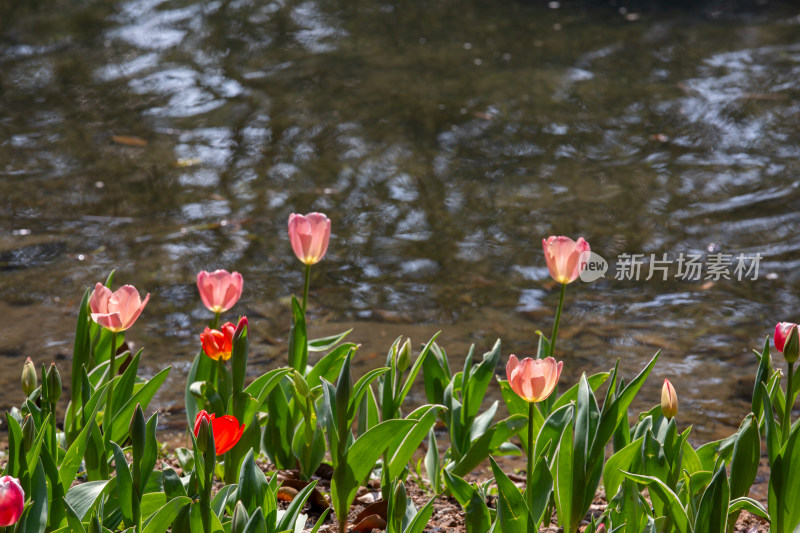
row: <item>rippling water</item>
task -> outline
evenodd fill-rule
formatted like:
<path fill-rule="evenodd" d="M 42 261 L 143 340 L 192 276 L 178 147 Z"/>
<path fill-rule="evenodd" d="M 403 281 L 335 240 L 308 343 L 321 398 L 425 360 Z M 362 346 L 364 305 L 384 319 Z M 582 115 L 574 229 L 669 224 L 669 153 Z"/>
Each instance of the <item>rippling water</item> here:
<path fill-rule="evenodd" d="M 752 353 L 779 320 L 799 321 L 800 296 L 800 10 L 790 4 L 771 3 L 744 11 L 647 9 L 637 12 L 595 3 L 432 1 L 96 0 L 79 4 L 58 0 L 0 4 L 0 273 L 1 351 L 8 370 L 0 378 L 2 408 L 19 402 L 17 370 L 26 356 L 68 369 L 75 307 L 85 289 L 117 267 L 117 283 L 131 283 L 154 296 L 128 338 L 144 348 L 145 373 L 173 363 L 169 385 L 156 400 L 161 408 L 179 409 L 186 370 L 198 346 L 197 335 L 209 317 L 196 294 L 194 275 L 200 269 L 240 270 L 246 279 L 244 299 L 234 310 L 252 318 L 254 373 L 283 363 L 288 322 L 287 296 L 302 291 L 302 274 L 284 234 L 289 213 L 319 210 L 331 215 L 334 233 L 326 260 L 313 269 L 311 302 L 312 336 L 354 328 L 363 368 L 378 365 L 391 342 L 402 333 L 421 343 L 439 328 L 447 351 L 458 362 L 473 341 L 484 351 L 500 336 L 506 353 L 532 353 L 538 328 L 549 333 L 558 294 L 547 273 L 539 240 L 549 234 L 583 235 L 610 264 L 606 279 L 569 286 L 559 348 L 567 380 L 611 367 L 618 356 L 630 376 L 659 348 L 663 356 L 641 397 L 641 407 L 658 402 L 661 379 L 669 377 L 680 394 L 683 422 L 696 424 L 700 438 L 728 434 L 747 411 L 756 361 Z M 675 278 L 680 256 L 697 255 L 705 266 L 714 254 L 761 256 L 757 279 L 704 279 L 689 281 Z M 671 261 L 667 281 L 613 279 L 626 252 Z M 177 411 L 168 421 L 180 428 L 184 417 Z"/>

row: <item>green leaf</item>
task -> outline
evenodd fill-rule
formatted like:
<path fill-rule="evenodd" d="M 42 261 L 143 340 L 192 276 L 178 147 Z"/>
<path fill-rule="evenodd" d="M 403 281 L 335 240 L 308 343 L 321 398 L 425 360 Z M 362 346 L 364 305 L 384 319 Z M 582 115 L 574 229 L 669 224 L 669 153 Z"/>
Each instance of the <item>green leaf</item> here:
<path fill-rule="evenodd" d="M 525 426 L 527 422 L 527 417 L 520 415 L 513 415 L 495 424 L 489 429 L 477 440 L 469 444 L 469 448 L 464 456 L 450 468 L 451 472 L 457 475 L 464 476 L 473 470 L 483 461 L 488 457 L 491 452 L 499 447 L 504 443 L 521 428 Z"/>
<path fill-rule="evenodd" d="M 462 386 L 462 394 L 465 413 L 468 418 L 472 418 L 476 416 L 479 411 L 482 402 L 500 359 L 501 352 L 500 339 L 498 339 L 491 350 L 484 354 L 482 362 L 476 366 L 472 367 L 469 373 L 469 376 L 464 378 L 467 382 L 466 391 Z"/>
<path fill-rule="evenodd" d="M 277 530 L 280 531 L 294 528 L 297 519 L 316 485 L 316 481 L 313 481 L 305 487 L 294 497 L 284 513 L 279 520 L 277 524 Z"/>
<path fill-rule="evenodd" d="M 337 335 L 314 339 L 308 341 L 308 352 L 314 352 L 327 351 L 332 349 L 343 340 L 348 334 L 352 332 L 352 328 Z"/>
<path fill-rule="evenodd" d="M 444 393 L 445 389 L 452 378 L 449 367 L 446 354 L 439 346 L 434 343 L 431 349 L 433 357 L 427 357 L 423 362 L 423 378 L 426 395 L 429 403 L 436 404 L 444 403 Z"/>
<path fill-rule="evenodd" d="M 85 529 L 82 524 L 76 513 L 67 502 L 62 500 L 62 503 L 65 507 L 68 525 L 72 533 L 85 533 Z"/>
<path fill-rule="evenodd" d="M 551 412 L 570 404 L 572 402 L 577 400 L 577 396 L 580 383 L 576 383 L 557 398 L 553 405 Z M 608 380 L 610 373 L 608 372 L 601 372 L 587 377 L 590 388 L 595 391 L 604 383 Z"/>
<path fill-rule="evenodd" d="M 733 450 L 731 462 L 730 495 L 732 499 L 747 496 L 756 476 L 759 464 L 761 449 L 761 445 L 758 422 L 754 414 L 750 413 L 745 418 L 739 428 Z"/>
<path fill-rule="evenodd" d="M 769 336 L 766 335 L 763 349 L 759 357 L 759 365 L 756 374 L 752 400 L 752 412 L 760 419 L 763 405 L 760 392 L 760 384 L 766 385 L 771 372 L 771 358 L 769 348 Z"/>
<path fill-rule="evenodd" d="M 65 500 L 74 510 L 76 514 L 81 521 L 87 520 L 91 511 L 103 497 L 116 487 L 116 477 L 109 480 L 92 481 L 81 483 L 69 489 L 65 496 Z"/>
<path fill-rule="evenodd" d="M 438 336 L 440 335 L 441 331 L 439 331 L 431 338 L 420 353 L 411 369 L 399 396 L 395 398 L 395 402 L 398 407 L 402 405 L 411 389 L 417 375 L 421 369 L 424 362 L 433 344 Z"/>
<path fill-rule="evenodd" d="M 352 423 L 362 398 L 367 391 L 370 384 L 380 376 L 390 371 L 390 368 L 382 367 L 370 371 L 359 379 L 353 387 L 353 392 L 350 398 L 347 411 L 347 422 Z"/>
<path fill-rule="evenodd" d="M 731 500 L 728 511 L 729 516 L 742 510 L 745 510 L 764 519 L 769 520 L 769 516 L 766 510 L 760 502 L 748 497 L 742 497 Z"/>
<path fill-rule="evenodd" d="M 614 400 L 610 406 L 603 405 L 603 415 L 593 440 L 590 445 L 590 449 L 589 456 L 598 457 L 604 453 L 605 446 L 611 438 L 613 433 L 620 421 L 627 416 L 627 409 L 644 383 L 660 355 L 660 351 L 658 351 L 642 371 L 623 389 L 618 392 Z"/>
<path fill-rule="evenodd" d="M 668 502 L 668 507 L 672 518 L 672 522 L 679 533 L 692 533 L 692 530 L 689 523 L 689 518 L 678 497 L 664 482 L 655 477 L 623 472 L 623 475 L 627 478 L 638 483 L 647 485 L 651 494 L 657 494 L 663 501 Z"/>
<path fill-rule="evenodd" d="M 229 497 L 238 490 L 238 485 L 234 484 L 226 485 L 220 489 L 211 501 L 211 506 L 213 513 L 217 515 L 221 519 L 225 511 L 226 504 Z"/>
<path fill-rule="evenodd" d="M 388 467 L 388 475 L 389 479 L 393 479 L 399 476 L 406 467 L 422 441 L 431 429 L 436 421 L 438 414 L 445 407 L 436 405 L 428 405 L 420 408 L 408 415 L 407 420 L 416 420 L 417 422 L 409 432 L 404 435 L 401 434 L 399 439 L 394 439 L 395 443 L 388 448 L 395 451 L 391 455 Z"/>
<path fill-rule="evenodd" d="M 152 516 L 142 530 L 142 533 L 165 533 L 175 520 L 182 508 L 191 502 L 190 497 L 180 496 L 170 500 Z"/>
<path fill-rule="evenodd" d="M 483 533 L 489 530 L 491 522 L 491 517 L 485 500 L 476 488 L 470 485 L 460 477 L 453 474 L 446 470 L 444 470 L 445 483 L 452 494 L 459 502 L 464 509 L 465 513 L 465 521 L 467 533 Z"/>
<path fill-rule="evenodd" d="M 119 502 L 123 517 L 127 523 L 133 524 L 133 499 L 134 499 L 131 473 L 124 454 L 120 447 L 114 441 L 110 442 L 113 452 L 116 470 L 117 488 L 119 496 Z"/>
<path fill-rule="evenodd" d="M 167 501 L 166 494 L 163 492 L 150 492 L 143 495 L 140 508 L 140 514 L 142 518 L 146 520 L 148 519 L 165 505 Z"/>
<path fill-rule="evenodd" d="M 59 475 L 61 484 L 66 490 L 71 486 L 83 458 L 86 448 L 88 435 L 92 428 L 94 420 L 94 415 L 83 429 L 67 451 L 59 469 Z"/>
<path fill-rule="evenodd" d="M 23 518 L 16 527 L 16 531 L 20 533 L 44 533 L 47 526 L 48 516 L 48 497 L 46 477 L 41 460 L 34 469 L 31 484 L 32 492 L 29 496 L 32 501 L 31 507 L 27 511 Z"/>
<path fill-rule="evenodd" d="M 551 465 L 554 484 L 554 499 L 559 519 L 563 526 L 565 531 L 576 532 L 578 524 L 572 522 L 575 509 L 579 507 L 579 503 L 583 498 L 583 491 L 575 492 L 575 486 L 574 435 L 572 419 L 570 420 L 561 435 L 560 441 Z"/>
<path fill-rule="evenodd" d="M 82 375 L 81 368 L 89 366 L 91 351 L 90 337 L 89 300 L 93 289 L 87 288 L 79 305 L 79 310 L 76 323 L 75 338 L 73 348 L 73 353 L 71 379 L 71 408 L 74 409 L 81 404 L 82 392 Z"/>
<path fill-rule="evenodd" d="M 321 383 L 319 379 L 324 378 L 329 381 L 335 380 L 341 368 L 342 363 L 347 354 L 356 349 L 358 345 L 351 343 L 347 343 L 337 347 L 331 351 L 314 364 L 305 377 L 308 384 L 312 389 Z"/>
<path fill-rule="evenodd" d="M 403 533 L 423 533 L 425 528 L 429 521 L 433 513 L 433 504 L 437 497 L 433 497 L 415 514 L 413 519 L 408 524 L 403 531 Z"/>
<path fill-rule="evenodd" d="M 257 508 L 248 521 L 244 528 L 242 533 L 267 533 L 266 525 L 263 514 L 260 508 Z"/>
<path fill-rule="evenodd" d="M 395 419 L 382 422 L 359 437 L 345 453 L 342 459 L 335 468 L 331 484 L 331 498 L 337 517 L 346 515 L 359 486 L 365 481 L 378 459 L 392 442 L 395 435 L 409 430 L 415 425 L 417 421 Z"/>
<path fill-rule="evenodd" d="M 534 457 L 539 457 L 544 451 L 546 456 L 552 457 L 564 431 L 574 416 L 574 410 L 571 404 L 567 404 L 553 409 L 550 414 L 544 422 L 536 438 Z"/>
<path fill-rule="evenodd" d="M 797 503 L 797 496 L 800 492 L 800 424 L 795 424 L 788 439 L 775 459 L 771 469 L 769 483 L 768 506 L 772 526 L 777 533 L 794 531 L 800 522 L 800 507 Z"/>
<path fill-rule="evenodd" d="M 497 507 L 497 518 L 500 528 L 503 533 L 526 533 L 529 531 L 534 531 L 531 518 L 524 498 L 518 489 L 497 464 L 491 456 L 490 459 L 491 465 L 498 488 Z"/>
<path fill-rule="evenodd" d="M 141 405 L 142 409 L 146 409 L 153 397 L 165 380 L 171 369 L 170 365 L 154 376 L 130 398 L 124 406 L 116 413 L 111 425 L 111 440 L 117 442 L 123 441 L 128 432 L 128 425 L 132 417 L 134 411 L 137 404 Z M 194 425 L 194 420 L 192 420 L 191 427 Z"/>
<path fill-rule="evenodd" d="M 184 394 L 187 420 L 189 427 L 193 427 L 197 415 L 202 408 L 202 400 L 198 399 L 192 391 L 192 387 L 195 382 L 202 382 L 210 380 L 212 367 L 215 362 L 204 353 L 202 349 L 194 358 L 188 374 Z"/>
<path fill-rule="evenodd" d="M 242 323 L 243 328 L 239 336 L 234 338 L 233 342 L 231 358 L 232 378 L 231 382 L 232 392 L 241 394 L 244 389 L 244 381 L 246 373 L 249 348 L 249 328 Z"/>
<path fill-rule="evenodd" d="M 605 465 L 602 476 L 606 491 L 607 498 L 610 500 L 616 495 L 625 478 L 621 471 L 636 471 L 632 468 L 640 457 L 642 445 L 644 437 L 640 437 L 610 457 Z"/>
<path fill-rule="evenodd" d="M 265 475 L 256 464 L 254 458 L 253 450 L 249 450 L 242 463 L 239 475 L 239 482 L 237 492 L 237 499 L 242 502 L 249 515 L 253 514 L 263 501 L 268 483 Z"/>
<path fill-rule="evenodd" d="M 434 429 L 430 429 L 428 437 L 428 447 L 424 461 L 426 472 L 434 493 L 438 494 L 441 490 L 440 483 L 440 473 L 441 469 L 439 452 Z"/>
<path fill-rule="evenodd" d="M 550 497 L 553 489 L 553 479 L 547 463 L 547 459 L 544 453 L 537 458 L 533 469 L 531 494 L 525 494 L 526 502 L 532 522 L 534 527 L 534 531 L 538 530 L 539 525 L 543 518 L 550 501 Z"/>
<path fill-rule="evenodd" d="M 723 464 L 716 472 L 711 482 L 707 487 L 703 494 L 694 523 L 694 531 L 706 533 L 725 533 L 727 525 L 727 517 L 730 500 L 730 491 L 725 468 Z"/>

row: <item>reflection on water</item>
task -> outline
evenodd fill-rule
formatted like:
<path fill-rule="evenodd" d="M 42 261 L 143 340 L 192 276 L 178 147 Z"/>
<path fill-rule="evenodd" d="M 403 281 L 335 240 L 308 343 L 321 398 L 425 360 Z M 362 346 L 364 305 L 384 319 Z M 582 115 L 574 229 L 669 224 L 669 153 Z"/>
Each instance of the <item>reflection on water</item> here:
<path fill-rule="evenodd" d="M 329 255 L 314 271 L 311 300 L 312 332 L 321 336 L 354 326 L 363 366 L 377 366 L 396 335 L 405 333 L 420 343 L 441 327 L 443 343 L 458 360 L 472 341 L 485 350 L 500 336 L 506 353 L 529 354 L 535 347 L 535 330 L 549 331 L 558 294 L 547 273 L 538 241 L 549 234 L 583 235 L 612 265 L 621 253 L 762 255 L 758 280 L 638 281 L 607 279 L 570 287 L 559 345 L 567 379 L 610 367 L 618 356 L 629 373 L 662 348 L 663 357 L 642 397 L 642 407 L 657 402 L 660 380 L 669 376 L 701 437 L 729 432 L 748 408 L 756 359 L 751 354 L 778 320 L 800 320 L 799 168 L 800 18 L 792 5 L 771 4 L 752 12 L 722 14 L 662 10 L 628 13 L 594 3 L 566 3 L 559 9 L 517 3 L 228 0 L 200 3 L 189 0 L 122 0 L 68 5 L 62 0 L 43 0 L 2 8 L 0 20 L 0 178 L 3 188 L 0 234 L 0 311 L 8 318 L 0 342 L 9 369 L 20 367 L 26 355 L 67 368 L 74 309 L 84 289 L 117 267 L 117 279 L 154 295 L 129 338 L 145 348 L 146 373 L 172 363 L 175 368 L 158 403 L 179 408 L 185 372 L 207 317 L 193 286 L 196 271 L 223 267 L 244 273 L 246 294 L 234 311 L 251 316 L 254 372 L 283 363 L 288 322 L 286 296 L 301 289 L 301 275 L 284 233 L 289 212 L 326 211 L 334 221 Z M 16 370 L 2 379 L 0 405 L 18 402 Z"/>

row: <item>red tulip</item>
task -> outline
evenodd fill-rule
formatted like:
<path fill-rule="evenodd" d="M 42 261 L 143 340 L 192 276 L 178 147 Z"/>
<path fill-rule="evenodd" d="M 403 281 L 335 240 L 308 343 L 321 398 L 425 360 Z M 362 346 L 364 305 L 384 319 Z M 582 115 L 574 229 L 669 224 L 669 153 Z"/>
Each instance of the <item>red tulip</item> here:
<path fill-rule="evenodd" d="M 578 238 L 577 242 L 568 237 L 560 236 L 551 236 L 543 240 L 543 247 L 546 261 L 551 277 L 558 282 L 564 284 L 570 283 L 576 280 L 582 270 L 580 262 L 580 258 L 581 254 L 590 250 L 589 243 L 585 241 L 582 237 Z"/>
<path fill-rule="evenodd" d="M 150 294 L 142 301 L 136 288 L 130 285 L 126 285 L 113 292 L 102 284 L 97 283 L 89 301 L 91 312 L 91 318 L 100 325 L 113 332 L 125 331 L 133 325 L 149 300 Z"/>
<path fill-rule="evenodd" d="M 788 322 L 781 322 L 776 325 L 774 338 L 774 342 L 777 349 L 782 352 L 787 362 L 793 363 L 797 361 L 800 344 L 800 327 L 796 324 Z"/>
<path fill-rule="evenodd" d="M 228 310 L 234 306 L 241 297 L 243 285 L 243 277 L 237 272 L 229 273 L 228 271 L 220 269 L 210 273 L 206 271 L 202 271 L 197 274 L 197 284 L 201 299 L 206 307 L 214 313 L 221 313 Z"/>
<path fill-rule="evenodd" d="M 23 512 L 25 496 L 19 481 L 15 478 L 7 475 L 0 478 L 0 527 L 10 526 L 16 523 L 20 518 Z"/>
<path fill-rule="evenodd" d="M 515 355 L 511 355 L 506 369 L 508 382 L 514 392 L 527 402 L 538 402 L 547 398 L 553 391 L 559 379 L 563 365 L 563 361 L 556 362 L 554 358 L 550 357 L 539 359 L 526 358 L 520 361 Z"/>
<path fill-rule="evenodd" d="M 668 379 L 665 379 L 662 387 L 661 398 L 662 415 L 669 420 L 675 417 L 678 411 L 678 400 L 676 392 L 674 388 Z"/>
<path fill-rule="evenodd" d="M 231 356 L 234 334 L 237 327 L 228 321 L 217 330 L 206 327 L 200 338 L 203 350 L 210 359 L 217 360 L 221 358 L 225 361 L 229 360 Z"/>
<path fill-rule="evenodd" d="M 288 221 L 288 231 L 293 251 L 300 261 L 307 265 L 313 265 L 320 261 L 327 251 L 331 229 L 331 222 L 325 214 L 313 212 L 307 215 L 291 214 Z"/>
<path fill-rule="evenodd" d="M 216 454 L 222 455 L 234 447 L 240 439 L 245 429 L 245 425 L 240 425 L 238 420 L 234 417 L 230 415 L 225 415 L 216 419 L 215 414 L 210 414 L 203 410 L 197 415 L 193 432 L 196 438 L 199 432 L 201 423 L 204 417 L 211 426 L 214 437 Z"/>

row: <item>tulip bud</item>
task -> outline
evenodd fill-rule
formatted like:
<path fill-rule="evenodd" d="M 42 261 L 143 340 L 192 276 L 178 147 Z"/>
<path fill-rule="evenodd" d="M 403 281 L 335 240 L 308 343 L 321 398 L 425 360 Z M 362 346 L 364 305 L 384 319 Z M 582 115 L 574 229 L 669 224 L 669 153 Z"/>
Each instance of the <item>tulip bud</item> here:
<path fill-rule="evenodd" d="M 298 394 L 304 398 L 308 397 L 310 392 L 307 383 L 300 373 L 295 370 L 293 376 L 293 381 Z"/>
<path fill-rule="evenodd" d="M 204 417 L 200 419 L 199 428 L 196 434 L 196 440 L 199 451 L 204 455 L 209 448 L 209 443 L 213 449 L 213 434 L 211 431 L 210 418 Z"/>
<path fill-rule="evenodd" d="M 397 359 L 397 368 L 401 373 L 408 369 L 410 365 L 411 351 L 411 343 L 410 339 L 407 339 L 400 349 Z"/>
<path fill-rule="evenodd" d="M 26 451 L 31 449 L 32 446 L 35 439 L 36 432 L 35 423 L 32 416 L 29 414 L 27 414 L 23 422 L 22 427 L 23 440 Z"/>
<path fill-rule="evenodd" d="M 393 517 L 395 524 L 395 530 L 400 531 L 402 524 L 402 520 L 405 514 L 407 503 L 407 496 L 403 482 L 398 482 L 395 488 L 393 496 L 394 500 L 393 502 L 395 511 Z"/>
<path fill-rule="evenodd" d="M 38 385 L 36 370 L 34 364 L 29 356 L 24 363 L 22 374 L 22 388 L 25 395 L 29 397 Z"/>
<path fill-rule="evenodd" d="M 248 514 L 241 500 L 238 500 L 234 510 L 231 525 L 231 533 L 243 533 L 249 518 Z"/>
<path fill-rule="evenodd" d="M 798 325 L 792 323 L 784 322 L 776 325 L 775 336 L 775 344 L 779 351 L 783 353 L 784 357 L 788 363 L 795 363 L 798 358 L 798 353 L 800 350 L 800 331 Z"/>
<path fill-rule="evenodd" d="M 61 378 L 55 363 L 51 363 L 51 366 L 47 372 L 46 378 L 47 380 L 47 385 L 49 400 L 52 404 L 56 404 L 60 398 L 62 391 L 62 385 Z"/>
<path fill-rule="evenodd" d="M 674 388 L 671 384 L 668 379 L 665 379 L 662 387 L 661 400 L 662 415 L 669 420 L 676 416 L 678 409 L 678 399 Z"/>
<path fill-rule="evenodd" d="M 144 454 L 146 434 L 146 425 L 143 412 L 140 404 L 137 404 L 129 426 L 129 432 L 132 443 L 132 450 L 134 461 L 139 461 Z"/>

